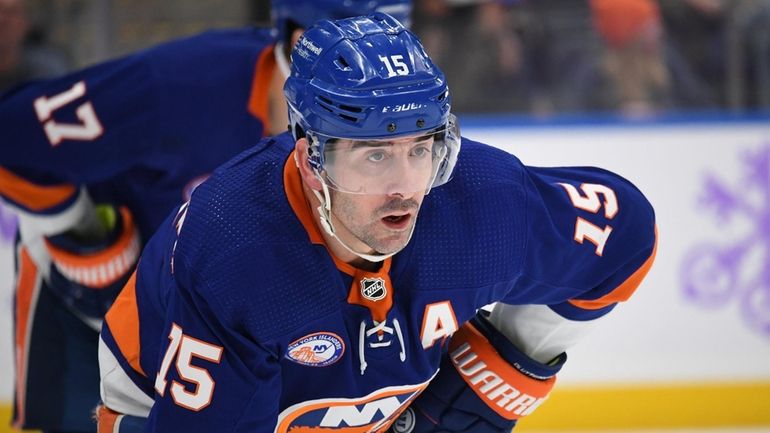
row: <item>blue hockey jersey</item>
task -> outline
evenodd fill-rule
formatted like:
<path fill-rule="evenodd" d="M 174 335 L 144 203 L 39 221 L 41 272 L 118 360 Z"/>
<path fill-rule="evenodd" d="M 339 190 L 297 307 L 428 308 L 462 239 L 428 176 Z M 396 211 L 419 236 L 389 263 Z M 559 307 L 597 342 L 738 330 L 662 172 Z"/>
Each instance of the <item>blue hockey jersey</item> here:
<path fill-rule="evenodd" d="M 95 202 L 125 205 L 131 209 L 141 233 L 149 236 L 173 207 L 184 201 L 192 188 L 220 164 L 257 142 L 267 129 L 267 85 L 274 70 L 273 41 L 268 29 L 244 29 L 207 32 L 197 36 L 160 45 L 127 57 L 97 65 L 57 79 L 28 83 L 4 94 L 0 100 L 0 196 L 20 211 L 36 215 L 53 215 L 70 205 L 77 198 L 78 186 L 86 186 Z"/>
<path fill-rule="evenodd" d="M 464 139 L 453 180 L 431 191 L 422 205 L 411 242 L 374 272 L 357 269 L 330 256 L 304 197 L 292 153 L 295 141 L 286 134 L 264 140 L 222 167 L 195 191 L 191 201 L 165 222 L 147 246 L 134 275 L 106 317 L 102 338 L 132 381 L 154 399 L 148 431 L 203 431 L 304 433 L 324 431 L 347 432 L 380 432 L 422 391 L 436 374 L 448 337 L 483 306 L 493 302 L 547 305 L 566 318 L 585 321 L 601 316 L 631 295 L 652 263 L 656 241 L 653 209 L 641 193 L 629 182 L 612 173 L 594 168 L 535 168 L 524 166 L 516 157 L 484 144 Z"/>

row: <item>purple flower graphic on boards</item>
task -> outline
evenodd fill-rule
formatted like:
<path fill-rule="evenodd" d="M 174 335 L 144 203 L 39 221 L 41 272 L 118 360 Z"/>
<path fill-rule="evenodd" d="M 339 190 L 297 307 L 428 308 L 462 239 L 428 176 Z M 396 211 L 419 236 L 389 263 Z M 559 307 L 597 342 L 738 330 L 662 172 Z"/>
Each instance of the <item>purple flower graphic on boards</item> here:
<path fill-rule="evenodd" d="M 14 242 L 17 226 L 17 221 L 15 215 L 11 212 L 0 202 L 0 244 L 9 244 Z"/>
<path fill-rule="evenodd" d="M 699 207 L 713 213 L 718 226 L 728 225 L 738 219 L 749 221 L 750 231 L 741 238 L 729 239 L 719 237 L 719 230 L 714 230 L 713 240 L 694 247 L 685 257 L 681 273 L 683 294 L 688 301 L 703 308 L 721 308 L 733 302 L 738 303 L 743 318 L 749 327 L 770 338 L 770 143 L 761 149 L 743 155 L 742 162 L 745 172 L 744 179 L 727 181 L 711 174 L 706 177 Z"/>

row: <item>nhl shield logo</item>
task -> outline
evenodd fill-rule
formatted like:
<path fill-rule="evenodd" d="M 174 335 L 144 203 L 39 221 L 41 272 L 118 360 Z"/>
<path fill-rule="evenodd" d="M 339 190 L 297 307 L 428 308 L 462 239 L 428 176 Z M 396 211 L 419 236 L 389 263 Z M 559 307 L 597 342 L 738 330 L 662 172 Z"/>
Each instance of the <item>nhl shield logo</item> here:
<path fill-rule="evenodd" d="M 361 293 L 364 298 L 372 301 L 376 301 L 386 298 L 387 291 L 384 280 L 378 277 L 376 278 L 364 278 L 360 280 L 361 288 Z"/>

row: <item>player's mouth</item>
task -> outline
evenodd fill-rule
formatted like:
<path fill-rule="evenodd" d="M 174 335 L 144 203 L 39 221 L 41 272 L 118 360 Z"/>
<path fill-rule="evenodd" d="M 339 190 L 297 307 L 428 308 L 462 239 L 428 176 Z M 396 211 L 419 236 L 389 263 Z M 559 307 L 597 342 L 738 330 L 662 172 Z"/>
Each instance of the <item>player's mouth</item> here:
<path fill-rule="evenodd" d="M 412 218 L 412 216 L 409 212 L 404 214 L 393 214 L 385 216 L 381 220 L 385 226 L 392 230 L 400 231 L 408 228 Z"/>

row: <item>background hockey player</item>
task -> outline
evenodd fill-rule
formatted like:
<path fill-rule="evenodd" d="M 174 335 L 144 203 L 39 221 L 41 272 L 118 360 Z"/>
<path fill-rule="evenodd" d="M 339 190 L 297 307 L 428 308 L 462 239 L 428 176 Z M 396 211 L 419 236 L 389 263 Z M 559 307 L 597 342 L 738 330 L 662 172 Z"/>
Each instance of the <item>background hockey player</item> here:
<path fill-rule="evenodd" d="M 98 411 L 101 431 L 142 431 L 237 432 L 383 432 L 409 407 L 396 432 L 506 432 L 522 417 L 531 414 L 548 396 L 567 351 L 596 320 L 630 297 L 653 263 L 656 241 L 653 208 L 630 182 L 602 169 L 586 167 L 538 168 L 524 166 L 516 157 L 479 142 L 460 138 L 445 77 L 425 53 L 417 38 L 386 14 L 365 17 L 323 22 L 305 32 L 292 52 L 292 72 L 285 85 L 291 132 L 267 138 L 221 167 L 193 193 L 191 200 L 169 216 L 148 244 L 133 275 L 106 316 L 99 347 L 104 407 Z M 490 315 L 476 311 L 498 301 Z"/>
<path fill-rule="evenodd" d="M 365 2 L 341 2 L 329 0 L 276 0 L 272 3 L 275 29 L 248 28 L 210 32 L 158 46 L 127 57 L 97 65 L 57 79 L 29 83 L 5 94 L 0 100 L 0 196 L 20 215 L 20 242 L 17 251 L 15 338 L 16 379 L 14 425 L 51 431 L 95 431 L 92 412 L 99 400 L 98 385 L 97 344 L 101 318 L 133 269 L 141 247 L 173 208 L 186 200 L 194 187 L 221 163 L 258 142 L 263 136 L 285 131 L 288 122 L 282 88 L 289 67 L 284 54 L 305 28 L 320 18 L 337 18 L 367 13 L 382 8 L 409 17 L 409 0 L 381 0 Z"/>

